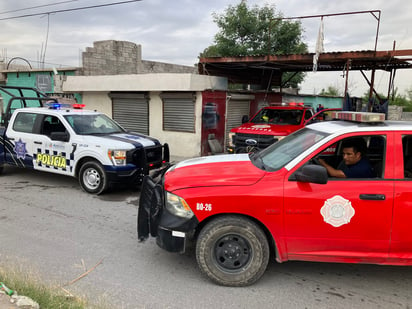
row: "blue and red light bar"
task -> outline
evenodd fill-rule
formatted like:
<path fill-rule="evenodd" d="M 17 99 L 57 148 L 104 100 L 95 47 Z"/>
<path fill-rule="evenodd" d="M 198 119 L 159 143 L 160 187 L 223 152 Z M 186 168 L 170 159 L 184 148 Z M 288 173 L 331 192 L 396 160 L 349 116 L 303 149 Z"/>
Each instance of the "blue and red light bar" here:
<path fill-rule="evenodd" d="M 83 109 L 85 106 L 85 104 L 75 103 L 74 104 L 68 103 L 50 102 L 48 102 L 44 105 L 50 109 L 55 109 L 55 110 L 71 108 L 72 109 Z"/>

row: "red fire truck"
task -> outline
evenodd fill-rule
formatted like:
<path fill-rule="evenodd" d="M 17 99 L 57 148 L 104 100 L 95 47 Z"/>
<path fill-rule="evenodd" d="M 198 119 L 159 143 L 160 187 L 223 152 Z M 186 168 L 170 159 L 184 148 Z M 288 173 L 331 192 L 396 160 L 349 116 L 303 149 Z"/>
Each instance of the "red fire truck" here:
<path fill-rule="evenodd" d="M 302 103 L 291 102 L 289 103 L 273 103 L 269 106 L 261 108 L 251 119 L 245 115 L 242 119 L 242 125 L 231 129 L 228 137 L 229 139 L 227 150 L 228 153 L 244 153 L 263 149 L 286 136 L 310 123 L 314 120 L 318 120 L 326 118 L 327 112 L 338 109 L 325 109 L 320 112 L 315 114 L 311 106 L 307 106 Z"/>
<path fill-rule="evenodd" d="M 138 236 L 141 241 L 153 235 L 161 248 L 174 252 L 183 252 L 189 244 L 194 243 L 198 264 L 202 272 L 216 283 L 229 286 L 243 286 L 252 284 L 262 276 L 270 260 L 275 259 L 278 263 L 293 260 L 348 263 L 364 263 L 402 265 L 412 265 L 412 236 L 410 232 L 412 191 L 412 122 L 384 121 L 385 114 L 337 112 L 336 118 L 344 119 L 311 124 L 289 135 L 262 151 L 248 154 L 236 154 L 195 158 L 173 165 L 157 178 L 147 176 L 144 181 L 141 194 L 138 218 Z M 329 176 L 325 167 L 319 164 L 323 161 L 336 168 L 346 154 L 343 150 L 345 141 L 354 138 L 363 140 L 366 147 L 363 154 L 373 168 L 374 175 L 366 178 L 334 178 Z"/>

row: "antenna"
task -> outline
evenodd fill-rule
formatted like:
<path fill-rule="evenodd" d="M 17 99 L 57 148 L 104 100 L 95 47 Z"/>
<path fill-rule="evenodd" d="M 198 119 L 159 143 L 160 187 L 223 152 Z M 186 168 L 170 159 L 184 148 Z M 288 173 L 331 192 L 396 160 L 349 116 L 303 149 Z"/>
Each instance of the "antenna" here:
<path fill-rule="evenodd" d="M 6 48 L 2 49 L 0 56 L 0 62 L 5 62 L 6 56 L 6 49 L 4 49 Z"/>

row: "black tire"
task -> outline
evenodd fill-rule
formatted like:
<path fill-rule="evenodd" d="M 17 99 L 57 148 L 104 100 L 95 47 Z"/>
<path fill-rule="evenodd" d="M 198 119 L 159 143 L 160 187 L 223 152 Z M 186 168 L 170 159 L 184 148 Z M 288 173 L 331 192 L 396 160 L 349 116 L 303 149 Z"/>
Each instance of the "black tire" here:
<path fill-rule="evenodd" d="M 100 194 L 104 192 L 108 187 L 108 182 L 106 173 L 100 163 L 93 161 L 88 161 L 81 166 L 78 177 L 80 185 L 84 191 L 93 194 Z"/>
<path fill-rule="evenodd" d="M 266 269 L 269 261 L 270 251 L 267 238 L 264 233 L 258 225 L 252 221 L 246 218 L 238 216 L 224 216 L 216 219 L 207 224 L 200 233 L 196 245 L 196 256 L 199 267 L 204 274 L 217 284 L 227 286 L 245 286 L 253 284 L 262 276 Z"/>

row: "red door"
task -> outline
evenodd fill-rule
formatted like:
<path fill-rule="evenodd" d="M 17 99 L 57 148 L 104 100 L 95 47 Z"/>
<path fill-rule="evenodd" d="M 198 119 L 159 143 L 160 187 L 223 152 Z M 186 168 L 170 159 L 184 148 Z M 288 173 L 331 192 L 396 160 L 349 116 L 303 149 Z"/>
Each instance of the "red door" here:
<path fill-rule="evenodd" d="M 386 179 L 391 173 L 389 167 L 393 159 L 393 155 L 387 155 L 385 161 L 387 169 L 383 178 L 369 179 L 345 179 L 329 178 L 328 183 L 323 185 L 293 181 L 286 178 L 284 190 L 284 207 L 285 241 L 289 259 L 344 262 L 365 262 L 382 263 L 386 261 L 388 257 L 394 198 L 394 182 L 392 177 Z M 392 142 L 392 136 L 385 137 L 388 144 Z M 294 173 L 293 169 L 288 176 Z"/>
<path fill-rule="evenodd" d="M 390 251 L 390 262 L 394 264 L 412 265 L 412 235 L 411 231 L 412 213 L 412 135 L 409 131 L 404 133 L 399 133 L 396 137 L 396 147 L 395 158 L 397 163 L 394 168 L 395 192 L 393 223 Z"/>

